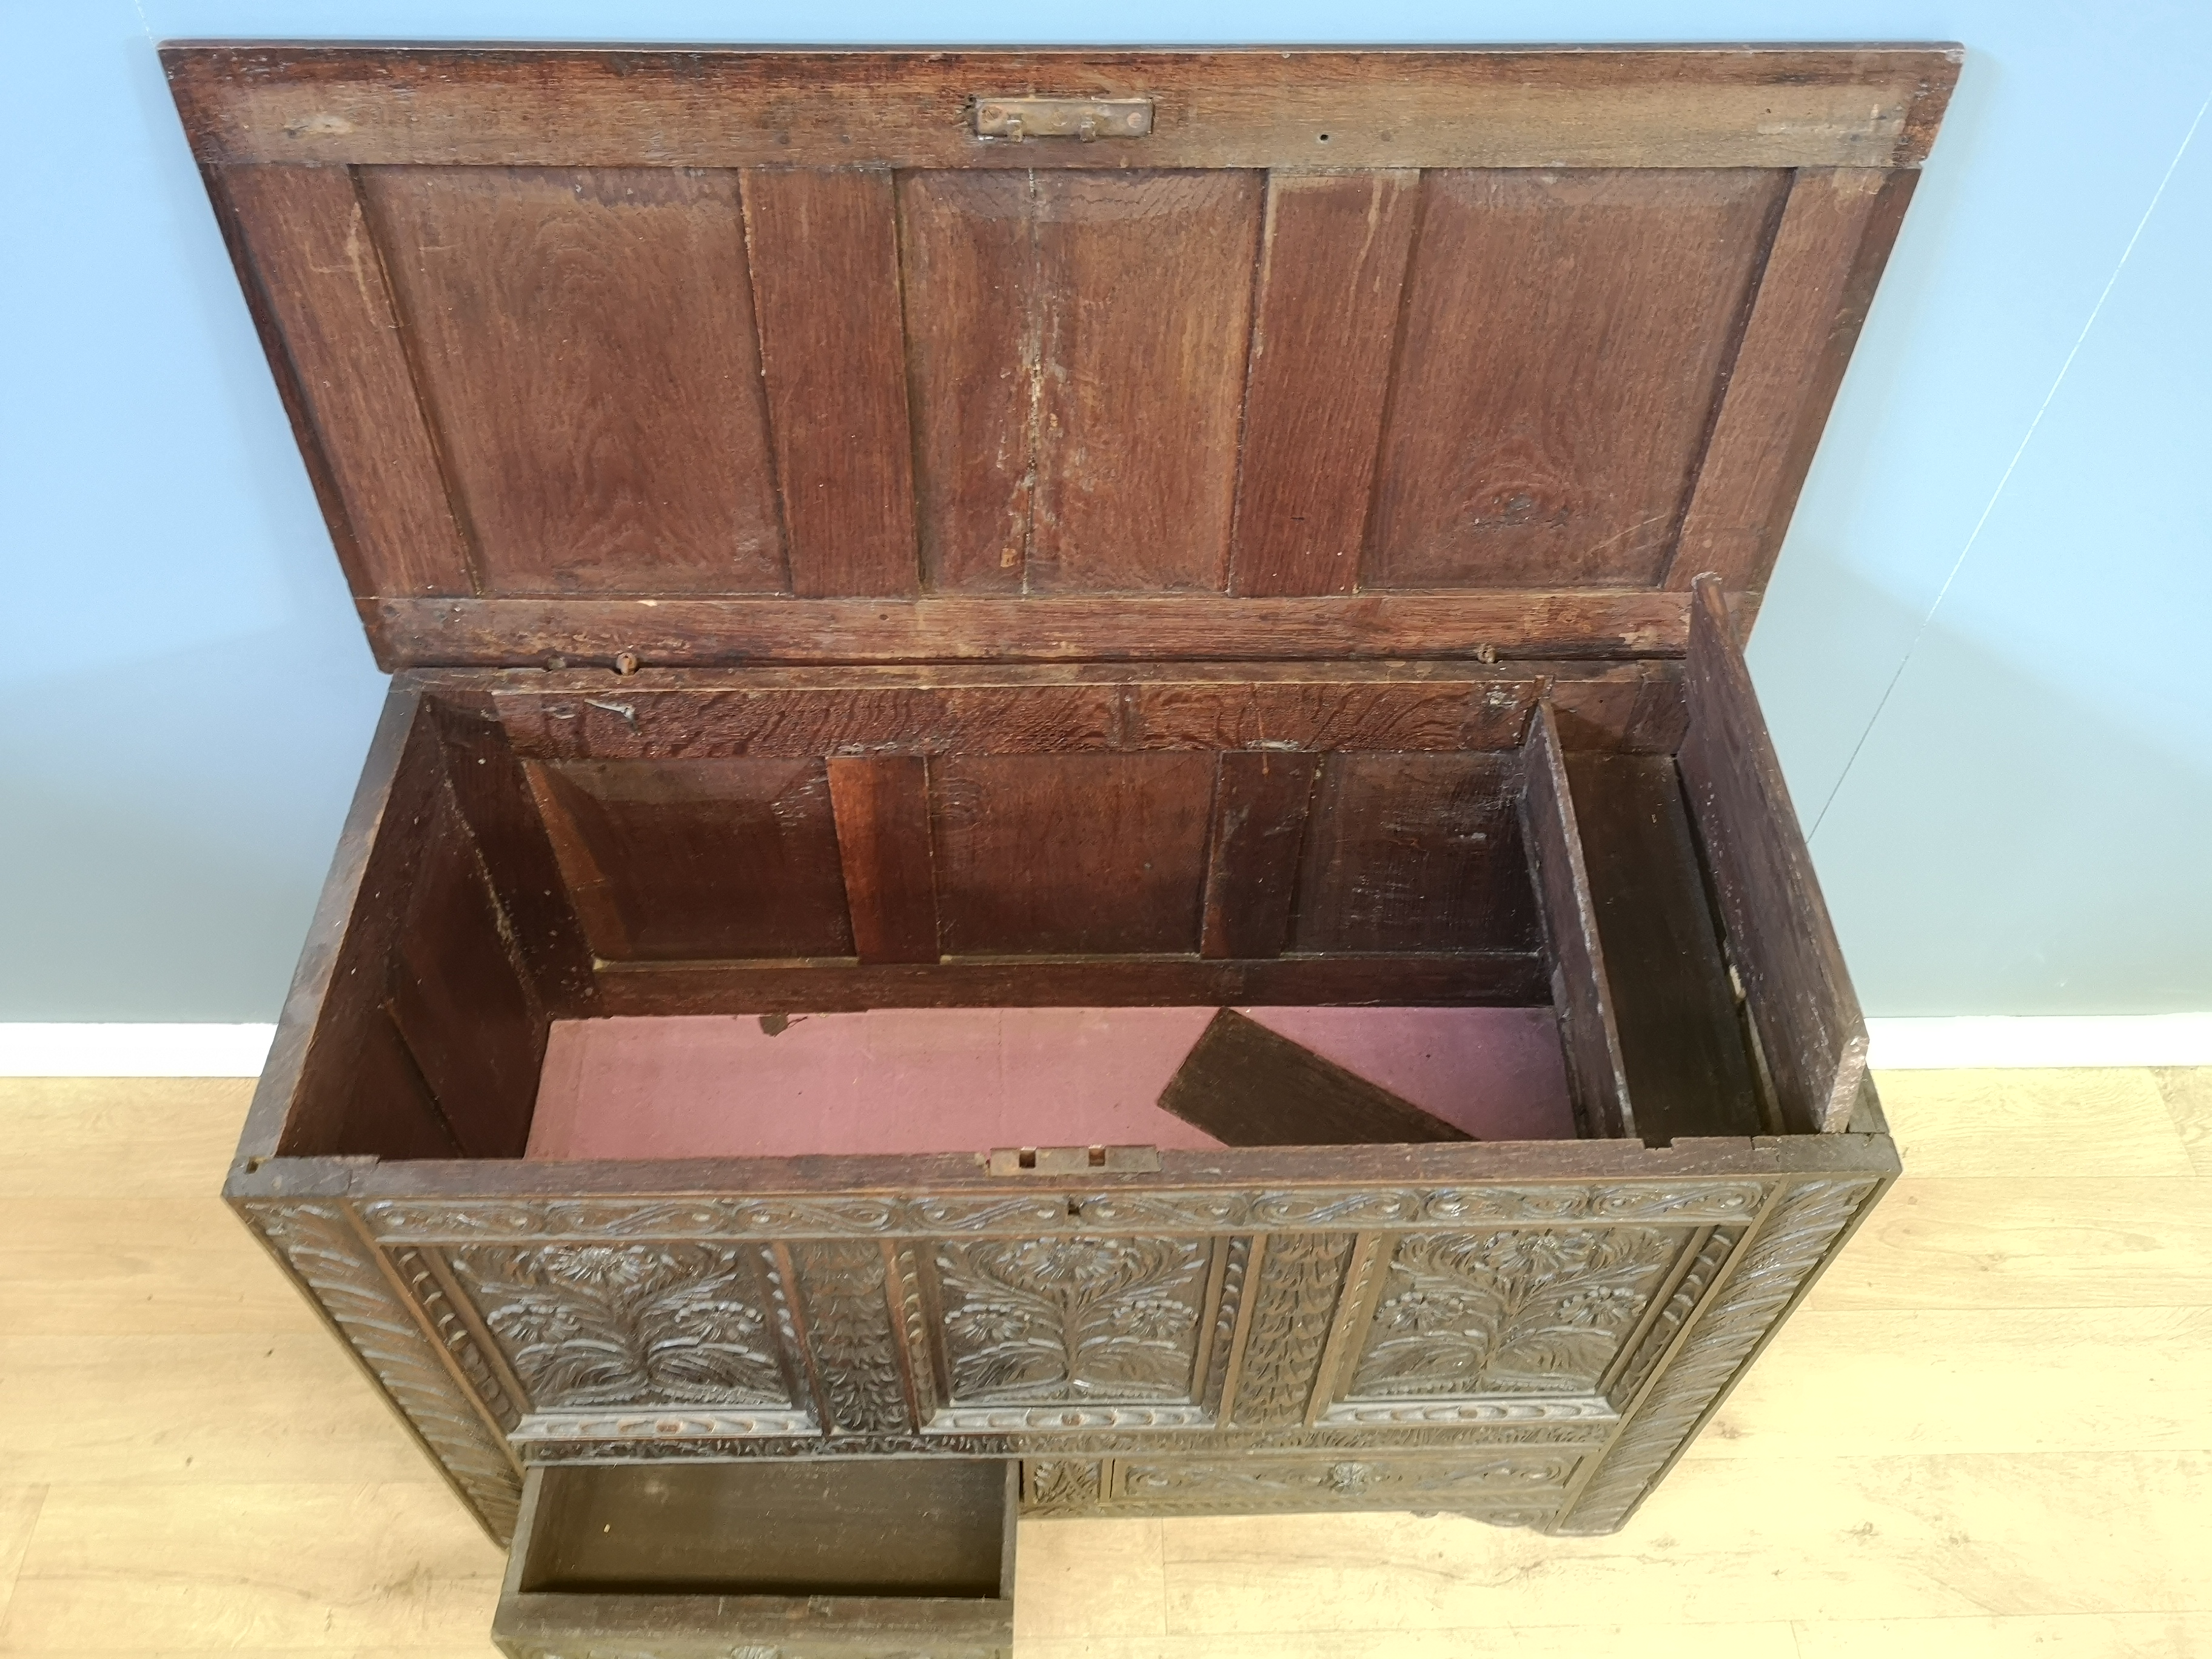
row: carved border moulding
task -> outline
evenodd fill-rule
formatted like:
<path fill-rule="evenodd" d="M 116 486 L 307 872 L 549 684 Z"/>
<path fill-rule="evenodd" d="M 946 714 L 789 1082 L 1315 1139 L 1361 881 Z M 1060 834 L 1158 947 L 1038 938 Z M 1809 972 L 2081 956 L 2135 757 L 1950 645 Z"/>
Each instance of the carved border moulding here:
<path fill-rule="evenodd" d="M 1510 1397 L 1461 1400 L 1419 1400 L 1389 1402 L 1352 1401 L 1334 1402 L 1318 1420 L 1331 1426 L 1502 1423 L 1577 1421 L 1610 1424 L 1618 1421 L 1620 1414 L 1607 1398 L 1593 1395 L 1575 1397 Z"/>
<path fill-rule="evenodd" d="M 1357 1507 L 1368 1504 L 1393 1508 L 1441 1503 L 1449 1506 L 1525 1508 L 1530 1498 L 1564 1492 L 1582 1457 L 1573 1452 L 1475 1460 L 1372 1456 L 1337 1460 L 1247 1458 L 1236 1460 L 1117 1461 L 1104 1509 L 1109 1511 L 1138 1506 L 1167 1509 Z"/>
<path fill-rule="evenodd" d="M 1147 1428 L 1186 1429 L 1210 1427 L 1211 1413 L 1200 1405 L 1151 1406 L 1046 1406 L 1025 1408 L 993 1407 L 940 1408 L 927 1426 L 926 1433 L 995 1431 L 1011 1433 L 1066 1430 Z"/>
<path fill-rule="evenodd" d="M 1695 1234 L 1681 1228 L 1616 1226 L 1573 1230 L 1525 1229 L 1474 1233 L 1413 1233 L 1399 1235 L 1345 1400 L 1357 1401 L 1593 1395 Z"/>
<path fill-rule="evenodd" d="M 1657 1315 L 1620 1365 L 1620 1373 L 1606 1390 L 1607 1396 L 1619 1409 L 1626 1409 L 1644 1385 L 1724 1267 L 1745 1232 L 1740 1226 L 1712 1229 L 1686 1266 Z"/>
<path fill-rule="evenodd" d="M 522 1413 L 480 1348 L 474 1334 L 447 1293 L 426 1252 L 411 1247 L 392 1253 L 392 1261 L 421 1311 L 428 1320 L 438 1339 L 460 1370 L 471 1390 L 503 1430 L 512 1431 Z"/>
<path fill-rule="evenodd" d="M 1667 1365 L 1557 1529 L 1571 1534 L 1602 1534 L 1619 1530 L 1747 1364 L 1752 1355 L 1881 1182 L 1878 1178 L 1807 1182 L 1791 1189 L 1692 1328 L 1681 1349 Z"/>
<path fill-rule="evenodd" d="M 508 1437 L 518 1446 L 573 1442 L 635 1440 L 671 1441 L 807 1437 L 807 1450 L 814 1449 L 817 1429 L 810 1413 L 799 1409 L 790 1410 L 599 1413 L 562 1412 L 532 1413 L 521 1419 Z"/>
<path fill-rule="evenodd" d="M 1047 1423 L 1066 1420 L 1090 1407 L 1193 1407 L 1195 1367 L 1214 1245 L 1206 1237 L 1048 1237 L 946 1240 L 933 1251 L 952 1398 L 933 1420 L 954 1425 L 997 1426 L 1008 1408 L 1055 1407 L 1042 1414 Z"/>
<path fill-rule="evenodd" d="M 778 1353 L 776 1324 L 788 1322 L 755 1247 L 692 1243 L 461 1247 L 451 1250 L 447 1261 L 528 1394 L 533 1413 L 592 1407 L 794 1406 Z"/>
<path fill-rule="evenodd" d="M 348 1218 L 335 1205 L 251 1204 L 244 1212 L 328 1316 L 485 1527 L 502 1545 L 512 1538 L 518 1515 L 521 1478 L 509 1455 L 471 1401 Z"/>
<path fill-rule="evenodd" d="M 361 1206 L 368 1227 L 381 1243 L 415 1243 L 615 1239 L 712 1239 L 1078 1234 L 1106 1230 L 1152 1233 L 1397 1229 L 1460 1223 L 1747 1222 L 1763 1204 L 1768 1184 L 1756 1180 L 1666 1182 L 1626 1179 L 1604 1182 L 1215 1191 L 1055 1190 L 962 1193 L 878 1199 L 800 1195 L 719 1199 L 375 1200 Z"/>

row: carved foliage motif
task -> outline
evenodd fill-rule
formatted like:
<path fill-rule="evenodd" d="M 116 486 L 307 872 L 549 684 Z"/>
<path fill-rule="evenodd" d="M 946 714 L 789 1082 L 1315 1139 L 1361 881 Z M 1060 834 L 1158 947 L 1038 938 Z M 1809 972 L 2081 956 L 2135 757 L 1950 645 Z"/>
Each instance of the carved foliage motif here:
<path fill-rule="evenodd" d="M 1026 1494 L 1030 1506 L 1042 1510 L 1088 1507 L 1097 1504 L 1102 1495 L 1104 1466 L 1097 1460 L 1036 1460 L 1025 1463 L 1024 1470 Z"/>
<path fill-rule="evenodd" d="M 1871 1179 L 1807 1182 L 1793 1188 L 1694 1328 L 1686 1345 L 1641 1404 L 1559 1530 L 1583 1534 L 1617 1530 L 1738 1373 L 1811 1273 L 1819 1267 L 1878 1183 Z"/>
<path fill-rule="evenodd" d="M 1239 1425 L 1268 1426 L 1297 1422 L 1304 1414 L 1354 1241 L 1351 1234 L 1312 1234 L 1270 1238 L 1265 1245 L 1243 1360 L 1231 1412 Z"/>
<path fill-rule="evenodd" d="M 332 1205 L 255 1205 L 248 1215 L 327 1313 L 495 1536 L 509 1539 L 517 1522 L 520 1477 L 489 1429 L 474 1410 L 341 1211 Z"/>
<path fill-rule="evenodd" d="M 707 1404 L 789 1404 L 789 1399 L 774 1351 L 763 1279 L 747 1248 L 696 1243 L 616 1245 L 556 1244 L 529 1248 L 475 1247 L 453 1251 L 449 1261 L 538 1409 L 666 1402 Z"/>
<path fill-rule="evenodd" d="M 1001 1241 L 961 1241 L 939 1244 L 934 1260 L 943 1295 L 945 1339 L 955 1403 L 999 1404 L 1053 1401 L 1188 1401 L 1211 1251 L 1204 1239 L 1054 1237 Z"/>
<path fill-rule="evenodd" d="M 902 1431 L 908 1426 L 906 1401 L 887 1294 L 887 1270 L 881 1246 L 867 1242 L 829 1242 L 793 1245 L 791 1252 L 809 1326 L 809 1340 L 833 1429 L 849 1431 Z"/>
<path fill-rule="evenodd" d="M 1400 1240 L 1351 1392 L 1353 1398 L 1466 1396 L 1502 1394 L 1587 1394 L 1594 1391 L 1627 1334 L 1635 1327 L 1683 1242 L 1680 1231 L 1623 1226 L 1605 1230 L 1504 1231 L 1484 1234 L 1413 1234 Z"/>

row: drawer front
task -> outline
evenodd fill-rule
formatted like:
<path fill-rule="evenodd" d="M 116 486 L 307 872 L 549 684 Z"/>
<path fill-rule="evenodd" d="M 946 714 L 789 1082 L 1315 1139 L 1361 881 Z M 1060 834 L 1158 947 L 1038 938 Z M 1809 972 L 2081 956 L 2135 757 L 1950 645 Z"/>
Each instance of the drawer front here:
<path fill-rule="evenodd" d="M 1507 1451 L 1478 1448 L 1408 1455 L 1328 1452 L 1217 1458 L 1172 1456 L 1030 1460 L 1023 1465 L 1023 1512 L 1036 1516 L 1256 1513 L 1375 1510 L 1451 1510 L 1505 1525 L 1544 1525 L 1555 1517 L 1588 1451 L 1573 1446 Z"/>

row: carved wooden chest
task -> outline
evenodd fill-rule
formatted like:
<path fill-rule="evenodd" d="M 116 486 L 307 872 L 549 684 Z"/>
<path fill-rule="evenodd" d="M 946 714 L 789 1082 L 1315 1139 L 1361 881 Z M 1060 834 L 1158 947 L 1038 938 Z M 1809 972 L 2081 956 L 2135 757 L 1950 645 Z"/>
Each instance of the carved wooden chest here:
<path fill-rule="evenodd" d="M 1572 1534 L 1620 1528 L 1897 1171 L 1865 1072 L 1865 1032 L 1738 649 L 1959 62 L 1947 47 L 1045 53 L 215 46 L 167 48 L 170 80 L 392 696 L 226 1191 L 496 1537 L 517 1540 L 499 1633 L 512 1652 L 987 1653 L 1006 1642 L 1012 1517 L 1408 1506 Z M 1223 1145 L 1152 1103 L 1212 1009 L 1233 1006 L 1373 1076 L 1475 1137 L 1425 1144 Z"/>

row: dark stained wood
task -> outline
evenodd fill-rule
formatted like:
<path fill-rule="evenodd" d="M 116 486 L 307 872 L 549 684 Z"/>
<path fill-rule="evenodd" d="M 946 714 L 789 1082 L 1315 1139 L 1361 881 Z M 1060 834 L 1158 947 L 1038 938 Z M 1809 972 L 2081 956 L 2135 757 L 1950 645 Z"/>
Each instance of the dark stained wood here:
<path fill-rule="evenodd" d="M 1271 174 L 1260 270 L 1232 559 L 1231 589 L 1241 595 L 1349 593 L 1357 582 L 1419 181 L 1419 173 L 1397 171 L 1364 174 Z"/>
<path fill-rule="evenodd" d="M 1634 1106 L 1634 1131 L 1656 1146 L 1682 1136 L 1752 1135 L 1764 1132 L 1759 1099 L 1673 762 L 1666 756 L 1570 754 L 1566 760 L 1626 1082 Z"/>
<path fill-rule="evenodd" d="M 1541 900 L 1563 1051 L 1578 1123 L 1586 1135 L 1626 1139 L 1638 1133 L 1638 1118 L 1631 1094 L 1596 907 L 1555 722 L 1547 706 L 1540 706 L 1523 751 L 1525 769 L 1523 812 L 1530 864 Z"/>
<path fill-rule="evenodd" d="M 611 599 L 371 599 L 362 607 L 380 661 L 389 665 L 543 665 L 552 658 L 608 665 L 624 649 L 653 664 L 1133 660 L 1245 660 L 1496 656 L 1510 659 L 1680 655 L 1686 638 L 1687 598 L 1680 593 L 1596 588 L 1584 592 L 1513 592 L 1240 599 L 1218 596 L 1019 599 L 959 597 L 893 601 L 674 599 L 653 603 Z"/>
<path fill-rule="evenodd" d="M 337 167 L 258 167 L 224 168 L 214 177 L 244 254 L 239 274 L 275 325 L 264 342 L 308 419 L 298 434 L 329 487 L 324 496 L 337 539 L 358 591 L 391 595 L 464 595 L 477 592 L 467 542 L 449 503 L 436 447 L 420 405 L 382 263 L 349 169 Z"/>
<path fill-rule="evenodd" d="M 855 953 L 862 963 L 934 963 L 940 955 L 931 836 L 928 762 L 920 756 L 831 757 L 826 764 Z"/>
<path fill-rule="evenodd" d="M 893 1652 L 969 1656 L 1006 1650 L 1011 1642 L 1017 1474 L 1003 1460 L 840 1458 L 826 1463 L 769 1459 L 621 1467 L 534 1468 L 525 1481 L 521 1516 L 493 1626 L 495 1644 L 519 1659 L 558 1649 L 689 1656 L 756 1650 L 858 1659 Z"/>
<path fill-rule="evenodd" d="M 491 593 L 784 592 L 787 586 L 735 175 L 653 169 L 368 168 L 362 186 L 414 347 L 419 374 L 472 531 L 483 583 Z"/>
<path fill-rule="evenodd" d="M 851 955 L 852 937 L 828 786 L 822 760 L 727 759 L 680 763 L 581 761 L 532 766 L 556 806 L 547 817 L 565 874 L 599 957 L 641 958 L 790 957 Z"/>
<path fill-rule="evenodd" d="M 490 46 L 392 48 L 176 42 L 163 58 L 196 153 L 209 160 L 521 165 L 812 166 L 1036 169 L 1145 167 L 1751 167 L 1917 166 L 1926 152 L 1964 53 L 1947 46 L 1583 47 L 1153 52 L 846 52 Z M 974 97 L 1037 86 L 1066 95 L 1152 95 L 1157 109 L 1154 135 L 1132 143 L 978 141 L 967 114 Z"/>
<path fill-rule="evenodd" d="M 366 1009 L 355 1024 L 346 1071 L 325 1079 L 316 1107 L 316 1139 L 288 1127 L 281 1149 L 286 1157 L 333 1152 L 392 1159 L 453 1158 L 469 1155 L 461 1138 L 441 1109 L 389 1006 L 380 1002 Z"/>
<path fill-rule="evenodd" d="M 1262 214 L 1261 176 L 1247 172 L 1105 175 L 1081 172 L 1037 175 L 1038 280 L 1044 300 L 1037 374 L 1036 485 L 1024 588 L 1039 592 L 1121 592 L 1180 589 L 1218 592 L 1225 586 L 1236 453 L 1249 333 L 1251 282 Z"/>
<path fill-rule="evenodd" d="M 1210 958 L 1262 958 L 1279 954 L 1289 942 L 1301 850 L 1320 763 L 1315 755 L 1264 750 L 1222 753 L 1219 759 L 1213 805 L 1201 926 L 1200 953 Z"/>
<path fill-rule="evenodd" d="M 1306 841 L 1291 945 L 1297 952 L 1540 949 L 1540 933 L 1517 819 L 1518 759 L 1504 755 L 1341 753 L 1327 757 Z"/>
<path fill-rule="evenodd" d="M 448 780 L 472 837 L 521 961 L 527 967 L 534 998 L 552 1018 L 588 1014 L 594 993 L 592 954 L 526 778 L 504 728 L 480 692 L 465 701 L 439 696 L 430 700 Z"/>
<path fill-rule="evenodd" d="M 1685 670 L 1691 725 L 1679 757 L 1681 777 L 1705 857 L 1732 960 L 1741 978 L 1786 1131 L 1796 1133 L 1840 1132 L 1848 1122 L 1866 1066 L 1867 1030 L 1787 787 L 1731 628 L 1719 582 L 1701 580 L 1693 589 L 1692 651 Z"/>
<path fill-rule="evenodd" d="M 1673 754 L 1686 728 L 1687 714 L 1679 662 L 1648 659 L 1634 665 L 1633 672 L 1599 674 L 1562 672 L 1552 676 L 1547 692 L 1564 746 L 1577 750 L 1618 750 L 1632 752 Z"/>
<path fill-rule="evenodd" d="M 1364 584 L 1374 587 L 1644 586 L 1662 575 L 1788 175 L 1776 172 L 1457 172 L 1425 174 L 1395 383 L 1386 426 Z"/>
<path fill-rule="evenodd" d="M 1686 589 L 1696 573 L 1716 572 L 1729 592 L 1761 586 L 1778 552 L 1818 441 L 1918 176 L 1915 172 L 1854 169 L 1796 173 L 1668 572 L 1668 586 Z"/>
<path fill-rule="evenodd" d="M 1229 1008 L 1217 1013 L 1159 1097 L 1158 1105 L 1231 1147 L 1418 1143 L 1473 1139 L 1464 1131 Z"/>
<path fill-rule="evenodd" d="M 847 963 L 609 963 L 600 967 L 599 1012 L 611 1015 L 732 1014 L 826 1012 L 884 1007 L 1237 1006 L 1358 1005 L 1525 1006 L 1547 1002 L 1550 988 L 1540 952 L 1527 951 L 1330 955 L 1239 961 L 1182 956 L 1046 957 L 1027 955 L 954 960 L 935 964 L 858 966 Z"/>
<path fill-rule="evenodd" d="M 526 1148 L 549 1024 L 528 991 L 521 965 L 514 957 L 475 842 L 450 795 L 440 805 L 426 855 L 412 874 L 405 913 L 392 951 L 389 996 L 392 1018 L 464 1157 L 518 1158 Z"/>
<path fill-rule="evenodd" d="M 1187 751 L 1133 755 L 1097 754 L 945 757 L 930 766 L 941 938 L 945 954 L 1195 952 L 1215 762 L 1208 755 Z"/>
<path fill-rule="evenodd" d="M 1020 592 L 1025 581 L 1037 449 L 1043 296 L 1039 280 L 1033 180 L 1027 173 L 989 173 L 946 169 L 902 173 L 898 185 L 921 565 L 926 586 L 939 592 Z"/>
<path fill-rule="evenodd" d="M 787 529 L 792 590 L 808 597 L 911 594 L 918 583 L 896 211 L 891 179 L 881 173 L 765 169 L 745 173 L 743 191 L 750 266 Z"/>
<path fill-rule="evenodd" d="M 690 758 L 840 754 L 1065 753 L 1189 749 L 1263 752 L 1358 749 L 1407 751 L 1510 748 L 1518 742 L 1534 701 L 1558 678 L 1481 665 L 1415 664 L 1321 668 L 1309 665 L 1123 670 L 1049 666 L 1006 669 L 734 671 L 723 674 L 642 674 L 621 682 L 579 676 L 557 687 L 503 684 L 492 698 L 518 751 L 535 758 Z M 1620 681 L 1632 702 L 1642 686 L 1635 669 L 1595 670 L 1597 682 Z"/>

